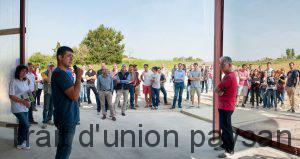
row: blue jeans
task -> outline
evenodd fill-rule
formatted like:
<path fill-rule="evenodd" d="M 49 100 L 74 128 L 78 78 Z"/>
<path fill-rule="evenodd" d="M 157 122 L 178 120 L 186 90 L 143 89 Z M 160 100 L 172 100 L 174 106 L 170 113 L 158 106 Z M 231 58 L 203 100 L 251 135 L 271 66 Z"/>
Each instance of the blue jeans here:
<path fill-rule="evenodd" d="M 76 126 L 77 125 L 72 125 L 66 126 L 68 125 L 64 125 L 60 124 L 62 125 L 57 125 L 58 133 L 58 141 L 57 150 L 56 154 L 55 159 L 68 159 L 71 153 L 73 139 L 74 137 Z"/>
<path fill-rule="evenodd" d="M 279 102 L 280 100 L 282 104 L 283 103 L 285 98 L 285 91 L 280 92 L 278 91 L 277 90 L 277 95 L 276 93 L 278 100 L 279 98 Z"/>
<path fill-rule="evenodd" d="M 260 88 L 260 95 L 263 101 L 263 108 L 266 108 L 267 106 L 267 98 L 268 100 L 267 95 L 266 88 Z"/>
<path fill-rule="evenodd" d="M 134 108 L 134 97 L 135 89 L 134 85 L 129 85 L 130 101 L 130 107 L 133 108 Z"/>
<path fill-rule="evenodd" d="M 177 100 L 178 97 L 178 108 L 181 108 L 182 98 L 183 91 L 184 87 L 184 83 L 182 82 L 176 82 L 175 85 L 175 92 L 173 102 L 172 108 L 175 108 Z"/>
<path fill-rule="evenodd" d="M 54 104 L 53 106 L 53 101 L 51 95 L 52 94 L 48 94 L 48 93 L 44 95 L 44 101 L 43 116 L 43 123 L 47 123 L 48 121 L 52 120 L 53 112 Z"/>
<path fill-rule="evenodd" d="M 157 89 L 152 87 L 152 103 L 153 107 L 158 107 L 159 101 L 159 95 L 160 89 Z"/>
<path fill-rule="evenodd" d="M 87 88 L 86 84 L 82 83 L 81 83 L 80 98 L 80 102 L 84 102 L 82 101 L 87 102 Z"/>
<path fill-rule="evenodd" d="M 14 113 L 14 114 L 18 120 L 19 122 L 18 132 L 17 141 L 18 143 L 16 144 L 20 145 L 25 141 L 29 142 L 28 141 L 28 137 L 29 127 L 28 112 L 22 112 L 18 113 Z"/>
<path fill-rule="evenodd" d="M 277 108 L 276 95 L 276 90 L 270 89 L 269 89 L 267 91 L 267 108 L 269 108 L 273 107 L 273 103 L 276 109 Z"/>

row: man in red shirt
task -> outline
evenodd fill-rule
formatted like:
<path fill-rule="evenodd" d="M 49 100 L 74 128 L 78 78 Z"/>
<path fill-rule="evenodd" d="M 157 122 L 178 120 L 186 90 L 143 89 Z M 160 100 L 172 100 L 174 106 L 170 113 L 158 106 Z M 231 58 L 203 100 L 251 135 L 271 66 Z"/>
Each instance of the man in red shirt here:
<path fill-rule="evenodd" d="M 231 117 L 234 111 L 235 107 L 236 96 L 237 90 L 237 85 L 236 76 L 232 68 L 232 61 L 230 57 L 225 56 L 220 59 L 221 63 L 220 62 L 220 67 L 222 71 L 225 75 L 222 79 L 220 84 L 216 87 L 215 92 L 220 96 L 218 97 L 219 103 L 219 108 L 218 106 L 219 114 L 219 121 L 221 132 L 221 138 L 222 144 L 220 147 L 216 147 L 215 150 L 225 150 L 225 153 L 220 154 L 218 157 L 220 158 L 224 158 L 232 156 L 234 153 L 234 143 L 232 125 L 231 121 Z"/>

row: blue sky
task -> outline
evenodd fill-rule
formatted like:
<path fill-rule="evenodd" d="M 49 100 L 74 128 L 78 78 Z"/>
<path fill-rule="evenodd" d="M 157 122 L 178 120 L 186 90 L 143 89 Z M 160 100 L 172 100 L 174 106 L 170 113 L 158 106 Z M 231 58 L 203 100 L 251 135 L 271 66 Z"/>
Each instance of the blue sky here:
<path fill-rule="evenodd" d="M 77 46 L 90 29 L 94 29 L 101 24 L 111 27 L 122 32 L 125 36 L 126 49 L 125 53 L 135 57 L 147 59 L 170 59 L 175 56 L 188 56 L 199 57 L 211 61 L 213 58 L 213 36 L 214 0 L 85 0 L 59 0 L 44 1 L 34 0 L 29 0 L 27 6 L 28 11 L 27 22 L 28 43 L 27 44 L 29 54 L 39 51 L 46 53 L 51 52 L 57 41 L 59 41 L 64 45 L 72 46 Z M 300 22 L 296 12 L 300 10 L 300 1 L 296 0 L 225 0 L 225 25 L 224 48 L 225 54 L 232 56 L 237 59 L 246 60 L 256 59 L 264 57 L 277 57 L 284 53 L 285 48 L 292 47 L 300 51 L 299 43 L 300 41 Z"/>

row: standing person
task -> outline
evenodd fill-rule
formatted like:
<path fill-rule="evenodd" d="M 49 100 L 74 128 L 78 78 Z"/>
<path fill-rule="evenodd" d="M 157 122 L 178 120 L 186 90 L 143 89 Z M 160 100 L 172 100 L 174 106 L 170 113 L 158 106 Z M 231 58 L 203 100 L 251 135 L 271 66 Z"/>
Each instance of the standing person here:
<path fill-rule="evenodd" d="M 161 73 L 161 69 L 159 67 L 158 69 L 158 74 L 160 74 L 160 87 L 161 85 L 160 89 L 164 96 L 164 104 L 166 105 L 170 105 L 170 103 L 168 103 L 167 96 L 167 92 L 165 88 L 165 84 L 167 80 L 165 75 L 162 71 Z"/>
<path fill-rule="evenodd" d="M 219 106 L 218 111 L 219 109 L 219 120 L 221 132 L 221 136 L 222 144 L 220 147 L 216 147 L 213 149 L 218 150 L 224 150 L 226 151 L 218 156 L 220 158 L 226 158 L 232 156 L 234 153 L 234 147 L 235 143 L 234 143 L 232 126 L 231 117 L 235 109 L 235 104 L 237 89 L 237 83 L 235 74 L 232 70 L 232 61 L 230 57 L 225 56 L 221 58 L 220 62 L 220 66 L 222 71 L 225 75 L 222 79 L 220 84 L 215 88 L 215 92 L 218 94 Z"/>
<path fill-rule="evenodd" d="M 177 69 L 178 71 L 178 65 L 176 64 L 175 63 L 171 71 L 171 77 L 170 82 L 173 82 L 174 84 L 174 74 Z M 175 87 L 173 83 L 174 88 L 173 86 L 174 90 L 175 90 Z"/>
<path fill-rule="evenodd" d="M 27 98 L 22 98 L 22 95 L 26 94 L 29 92 L 31 92 L 29 84 L 30 81 L 26 78 L 26 74 L 28 69 L 25 65 L 20 65 L 16 67 L 15 74 L 14 78 L 10 81 L 9 88 L 9 96 L 11 104 L 11 112 L 15 115 L 18 120 L 19 124 L 18 126 L 17 141 L 17 149 L 30 149 L 28 138 L 29 125 L 28 114 L 28 109 L 31 105 Z"/>
<path fill-rule="evenodd" d="M 197 100 L 198 104 L 197 102 L 197 107 L 200 108 L 200 104 L 201 100 L 200 102 L 201 94 L 201 87 L 200 83 L 201 77 L 201 72 L 198 68 L 198 63 L 194 63 L 193 66 L 193 70 L 190 72 L 189 77 L 190 81 L 191 79 L 191 96 L 192 106 L 194 106 L 194 101 L 195 97 L 194 99 L 195 91 L 197 94 L 197 98 L 198 96 Z"/>
<path fill-rule="evenodd" d="M 132 81 L 129 85 L 130 101 L 130 109 L 136 109 L 134 105 L 135 88 L 135 86 L 137 81 L 136 80 L 136 74 L 134 70 L 134 65 L 130 64 L 129 67 L 130 82 L 131 81 Z"/>
<path fill-rule="evenodd" d="M 280 70 L 280 74 L 278 79 L 277 88 L 277 96 L 279 100 L 281 103 L 281 108 L 284 104 L 285 96 L 285 92 L 286 80 L 287 78 L 285 74 L 285 70 L 283 68 Z"/>
<path fill-rule="evenodd" d="M 263 104 L 263 108 L 266 108 L 267 106 L 267 99 L 268 101 L 267 94 L 267 85 L 268 87 L 267 81 L 268 75 L 267 71 L 263 71 L 265 72 L 262 72 L 261 76 L 260 85 L 260 94 Z"/>
<path fill-rule="evenodd" d="M 134 65 L 135 79 L 135 83 L 134 90 L 135 88 L 134 93 L 135 91 L 134 95 L 135 107 L 139 107 L 138 104 L 138 98 L 140 91 L 140 82 L 138 69 L 137 65 Z"/>
<path fill-rule="evenodd" d="M 207 83 L 209 83 L 208 87 L 209 85 L 209 90 L 212 90 L 213 88 L 213 77 L 214 73 L 213 75 L 213 69 L 212 64 L 209 68 L 208 74 L 209 82 Z"/>
<path fill-rule="evenodd" d="M 85 102 L 87 102 L 87 82 L 85 77 L 86 71 L 86 66 L 84 63 L 81 68 L 83 71 L 82 79 L 81 84 L 80 99 L 80 103 Z"/>
<path fill-rule="evenodd" d="M 294 62 L 290 62 L 289 64 L 290 70 L 287 74 L 287 82 L 286 86 L 287 94 L 289 98 L 291 108 L 287 111 L 294 113 L 295 113 L 295 92 L 298 81 L 299 76 L 299 72 L 298 71 L 294 69 Z"/>
<path fill-rule="evenodd" d="M 47 124 L 53 124 L 52 119 L 54 106 L 53 103 L 52 95 L 51 84 L 51 80 L 53 72 L 55 68 L 54 64 L 51 62 L 50 62 L 46 71 L 42 73 L 43 80 L 44 86 L 43 88 L 44 92 L 44 99 L 43 116 L 43 123 L 42 127 L 44 130 L 47 126 Z"/>
<path fill-rule="evenodd" d="M 152 101 L 151 90 L 151 77 L 153 73 L 151 72 L 153 71 L 149 71 L 149 66 L 148 64 L 144 64 L 144 70 L 141 75 L 141 81 L 143 81 L 143 92 L 145 96 L 145 100 L 146 104 L 145 108 L 146 108 L 150 107 L 152 102 L 151 99 Z"/>
<path fill-rule="evenodd" d="M 113 121 L 116 121 L 116 116 L 115 118 L 116 112 L 115 114 L 115 109 L 112 104 L 112 94 L 114 89 L 113 86 L 113 78 L 108 74 L 109 72 L 105 66 L 104 68 L 103 66 L 101 75 L 98 76 L 97 84 L 97 88 L 99 92 L 100 96 L 100 100 L 103 101 L 107 101 L 111 116 Z M 102 101 L 101 106 L 103 116 L 102 118 L 103 120 L 106 119 L 107 112 L 105 110 L 105 103 L 103 102 Z"/>
<path fill-rule="evenodd" d="M 95 96 L 97 105 L 97 113 L 99 116 L 101 108 L 100 106 L 100 102 L 99 95 L 95 86 L 95 81 L 97 77 L 96 78 L 96 73 L 93 69 L 91 64 L 88 65 L 89 69 L 86 73 L 85 76 L 87 83 L 87 92 L 88 104 L 91 104 L 90 92 L 91 88 Z"/>
<path fill-rule="evenodd" d="M 271 62 L 267 62 L 267 67 L 266 72 L 267 70 L 267 76 L 270 77 L 273 70 L 271 66 Z"/>
<path fill-rule="evenodd" d="M 178 107 L 181 111 L 182 105 L 181 107 L 182 100 L 182 96 L 184 87 L 185 71 L 183 70 L 183 66 L 180 62 L 178 65 L 178 67 L 179 69 L 174 72 L 174 77 L 175 91 L 172 107 L 171 109 L 175 109 L 176 103 L 178 98 Z"/>
<path fill-rule="evenodd" d="M 186 101 L 188 101 L 189 104 L 190 98 L 190 92 L 191 88 L 190 90 L 191 82 L 192 81 L 188 78 L 187 81 L 187 85 L 186 89 L 187 87 L 186 92 L 187 92 Z M 188 77 L 191 70 L 192 72 L 193 68 L 193 65 L 189 65 L 189 69 L 187 70 L 186 75 Z"/>
<path fill-rule="evenodd" d="M 26 78 L 30 81 L 30 85 L 29 85 L 31 93 L 32 93 L 35 98 L 35 74 L 33 73 L 33 69 L 34 67 L 32 63 L 28 63 L 27 68 L 28 66 L 28 71 L 26 75 Z M 33 115 L 33 111 L 37 111 L 37 109 L 35 107 L 35 102 L 30 102 L 31 106 L 29 108 L 28 116 L 30 124 L 37 124 L 39 123 L 35 121 Z"/>
<path fill-rule="evenodd" d="M 201 74 L 202 74 L 202 79 L 201 84 L 202 86 L 201 93 L 205 92 L 204 91 L 204 86 L 205 88 L 206 93 L 208 93 L 208 70 L 206 66 L 204 64 L 203 66 L 203 70 Z"/>
<path fill-rule="evenodd" d="M 115 101 L 115 107 L 117 107 L 117 106 L 120 101 L 121 96 L 123 95 L 123 105 L 121 107 L 121 115 L 124 116 L 125 116 L 126 104 L 127 106 L 129 90 L 129 85 L 131 81 L 130 80 L 130 75 L 128 71 L 126 69 L 126 65 L 124 64 L 123 63 L 121 71 L 116 75 L 116 84 L 117 95 Z"/>
<path fill-rule="evenodd" d="M 40 68 L 38 67 L 37 66 L 35 70 L 36 78 L 36 83 L 37 87 L 36 94 L 36 105 L 39 106 L 40 106 L 40 98 L 43 88 L 43 80 L 42 76 L 40 72 Z"/>
<path fill-rule="evenodd" d="M 169 74 L 168 70 L 165 66 L 165 64 L 162 64 L 161 69 L 160 67 L 161 74 L 162 72 L 165 76 L 167 78 Z"/>
<path fill-rule="evenodd" d="M 246 98 L 248 94 L 248 89 L 249 85 L 248 87 L 249 72 L 247 70 L 247 65 L 245 64 L 243 64 L 241 69 L 238 74 L 239 74 L 239 83 L 238 88 L 237 103 L 238 106 L 239 102 L 241 97 L 242 99 L 242 107 L 245 107 L 246 99 Z"/>
<path fill-rule="evenodd" d="M 158 73 L 158 69 L 157 67 L 153 67 L 152 70 L 153 73 L 151 79 L 152 77 L 151 81 L 152 85 L 150 86 L 152 86 L 151 91 L 152 89 L 152 109 L 158 109 L 159 99 L 160 85 L 160 74 Z"/>
<path fill-rule="evenodd" d="M 79 113 L 78 100 L 80 96 L 80 85 L 83 72 L 79 67 L 75 71 L 76 76 L 75 85 L 71 78 L 66 71 L 72 65 L 73 57 L 73 51 L 70 47 L 63 46 L 58 48 L 56 56 L 57 58 L 57 68 L 53 71 L 51 79 L 51 84 L 52 95 L 54 106 L 54 123 L 58 130 L 58 143 L 57 150 L 55 158 L 58 159 L 68 159 L 71 153 L 73 139 L 75 132 L 76 126 L 79 121 Z"/>
<path fill-rule="evenodd" d="M 251 76 L 251 98 L 252 108 L 254 108 L 254 100 L 256 97 L 256 108 L 260 107 L 259 106 L 260 92 L 259 87 L 260 89 L 260 79 L 259 74 L 257 69 L 256 68 L 253 72 L 253 74 Z"/>
<path fill-rule="evenodd" d="M 274 69 L 271 73 L 271 77 L 270 75 L 267 79 L 267 85 L 268 83 L 267 90 L 267 108 L 269 109 L 273 107 L 274 104 L 275 106 L 275 110 L 277 110 L 277 104 L 276 89 L 276 84 L 277 82 L 275 78 L 275 72 Z"/>

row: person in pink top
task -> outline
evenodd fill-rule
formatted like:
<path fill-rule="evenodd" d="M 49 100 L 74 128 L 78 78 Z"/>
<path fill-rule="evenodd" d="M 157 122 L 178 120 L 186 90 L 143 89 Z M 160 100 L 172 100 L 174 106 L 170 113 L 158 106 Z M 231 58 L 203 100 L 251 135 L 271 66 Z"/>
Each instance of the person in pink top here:
<path fill-rule="evenodd" d="M 239 80 L 238 87 L 237 100 L 235 101 L 237 101 L 236 105 L 238 106 L 241 99 L 242 97 L 242 107 L 245 107 L 246 99 L 246 98 L 248 94 L 249 85 L 248 81 L 250 77 L 249 75 L 249 71 L 247 70 L 247 66 L 248 65 L 244 64 L 243 63 L 242 68 L 238 73 Z"/>
<path fill-rule="evenodd" d="M 230 57 L 226 56 L 221 58 L 220 68 L 225 75 L 222 79 L 220 84 L 215 88 L 215 92 L 218 96 L 217 99 L 219 102 L 218 110 L 219 112 L 219 117 L 220 121 L 219 121 L 221 132 L 221 137 L 222 145 L 214 148 L 214 150 L 220 151 L 224 150 L 225 152 L 219 155 L 218 158 L 226 158 L 232 156 L 234 153 L 234 147 L 235 143 L 234 143 L 232 126 L 231 117 L 235 109 L 235 104 L 237 89 L 237 84 L 236 75 L 233 70 L 232 61 Z"/>

